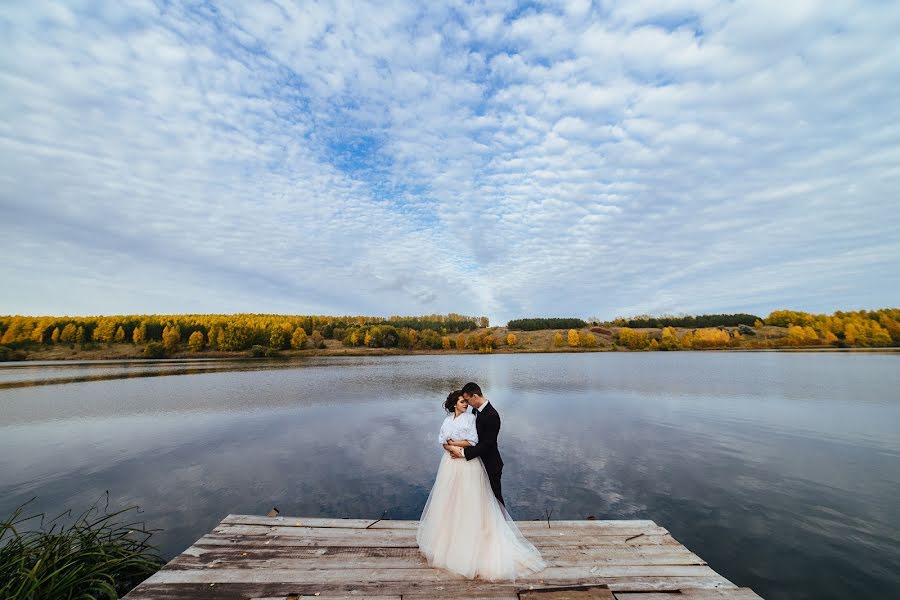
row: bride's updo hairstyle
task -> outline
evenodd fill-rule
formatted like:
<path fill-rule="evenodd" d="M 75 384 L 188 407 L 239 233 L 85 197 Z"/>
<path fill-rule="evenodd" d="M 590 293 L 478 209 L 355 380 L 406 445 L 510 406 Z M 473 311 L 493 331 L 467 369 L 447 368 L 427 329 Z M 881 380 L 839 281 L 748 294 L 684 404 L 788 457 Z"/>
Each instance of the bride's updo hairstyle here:
<path fill-rule="evenodd" d="M 455 390 L 448 395 L 443 406 L 448 413 L 453 414 L 455 411 L 455 405 L 458 400 L 462 395 L 462 390 Z"/>

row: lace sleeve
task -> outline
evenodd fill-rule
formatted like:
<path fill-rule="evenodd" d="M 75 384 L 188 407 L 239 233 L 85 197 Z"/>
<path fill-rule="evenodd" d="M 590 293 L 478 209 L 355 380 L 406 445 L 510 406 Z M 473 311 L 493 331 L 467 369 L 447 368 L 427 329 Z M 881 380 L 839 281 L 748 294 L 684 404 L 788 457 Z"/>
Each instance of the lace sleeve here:
<path fill-rule="evenodd" d="M 478 436 L 476 426 L 476 420 L 474 415 L 468 414 L 469 418 L 467 420 L 465 424 L 465 439 L 471 443 L 474 446 L 478 444 Z"/>

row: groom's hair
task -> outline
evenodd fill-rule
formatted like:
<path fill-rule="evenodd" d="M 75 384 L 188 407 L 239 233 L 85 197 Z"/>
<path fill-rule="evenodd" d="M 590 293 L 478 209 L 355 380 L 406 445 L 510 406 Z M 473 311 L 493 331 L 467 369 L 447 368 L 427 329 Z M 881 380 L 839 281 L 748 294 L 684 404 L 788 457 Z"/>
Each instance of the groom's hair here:
<path fill-rule="evenodd" d="M 462 391 L 463 394 L 475 395 L 482 396 L 482 390 L 477 384 L 473 382 L 469 382 L 463 386 Z"/>

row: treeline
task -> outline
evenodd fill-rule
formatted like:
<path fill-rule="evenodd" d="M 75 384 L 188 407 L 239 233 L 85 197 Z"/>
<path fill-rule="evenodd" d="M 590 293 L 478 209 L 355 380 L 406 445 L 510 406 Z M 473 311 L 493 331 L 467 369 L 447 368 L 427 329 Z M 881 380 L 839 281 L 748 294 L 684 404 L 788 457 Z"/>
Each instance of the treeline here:
<path fill-rule="evenodd" d="M 677 350 L 736 347 L 747 348 L 769 348 L 823 346 L 844 347 L 885 347 L 900 346 L 900 309 L 881 309 L 872 311 L 838 311 L 831 315 L 782 310 L 773 312 L 764 320 L 767 326 L 782 328 L 781 332 L 773 335 L 765 333 L 761 319 L 752 327 L 742 323 L 735 327 L 704 327 L 678 331 L 672 326 L 663 327 L 661 332 L 644 332 L 624 325 L 613 335 L 616 345 L 633 350 Z"/>
<path fill-rule="evenodd" d="M 586 327 L 587 323 L 583 320 L 578 318 L 527 318 L 525 319 L 517 319 L 509 321 L 507 325 L 508 329 L 516 330 L 531 331 L 547 329 L 578 329 Z"/>
<path fill-rule="evenodd" d="M 888 308 L 870 311 L 837 311 L 831 315 L 809 313 L 797 311 L 781 310 L 772 312 L 766 319 L 766 324 L 774 326 L 787 327 L 789 338 L 808 341 L 813 344 L 825 344 L 846 347 L 883 347 L 900 345 L 900 308 Z"/>
<path fill-rule="evenodd" d="M 634 328 L 654 328 L 673 327 L 694 328 L 723 326 L 728 327 L 735 327 L 741 325 L 753 326 L 756 322 L 762 322 L 761 318 L 755 315 L 739 313 L 740 314 L 718 314 L 691 316 L 656 316 L 642 315 L 629 318 L 617 318 L 608 324 L 615 326 Z"/>
<path fill-rule="evenodd" d="M 139 315 L 87 317 L 42 317 L 0 316 L 0 345 L 9 350 L 38 345 L 69 344 L 82 346 L 119 343 L 129 343 L 144 347 L 147 355 L 159 356 L 184 350 L 239 351 L 253 349 L 283 350 L 325 347 L 325 340 L 337 340 L 348 346 L 399 347 L 408 349 L 454 347 L 461 343 L 468 348 L 473 344 L 490 345 L 489 341 L 466 333 L 489 325 L 487 317 L 470 317 L 456 314 L 415 317 L 346 317 L 246 314 L 230 315 Z"/>

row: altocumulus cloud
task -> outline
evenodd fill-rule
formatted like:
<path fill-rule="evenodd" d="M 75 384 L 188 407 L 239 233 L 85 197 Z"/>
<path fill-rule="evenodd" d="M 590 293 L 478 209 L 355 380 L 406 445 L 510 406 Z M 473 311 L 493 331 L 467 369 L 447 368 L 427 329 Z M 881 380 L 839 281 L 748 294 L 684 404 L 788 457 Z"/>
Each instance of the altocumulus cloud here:
<path fill-rule="evenodd" d="M 0 251 L 0 312 L 32 314 L 152 312 L 252 312 L 410 314 L 452 311 L 491 316 L 496 322 L 523 315 L 611 316 L 648 312 L 766 311 L 783 307 L 820 311 L 896 304 L 900 283 L 900 43 L 900 4 L 889 2 L 715 2 L 710 0 L 514 3 L 173 2 L 9 2 L 0 15 Z"/>

